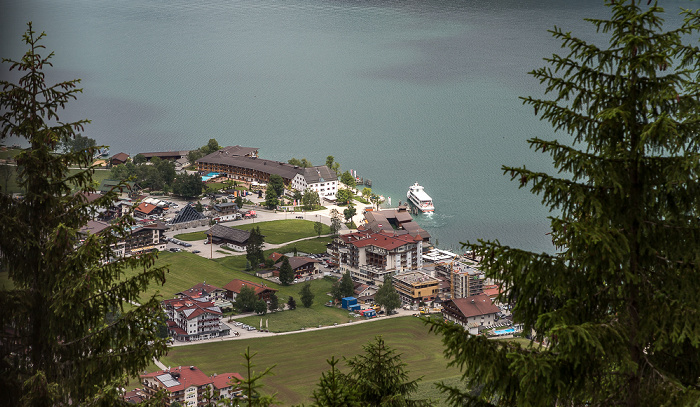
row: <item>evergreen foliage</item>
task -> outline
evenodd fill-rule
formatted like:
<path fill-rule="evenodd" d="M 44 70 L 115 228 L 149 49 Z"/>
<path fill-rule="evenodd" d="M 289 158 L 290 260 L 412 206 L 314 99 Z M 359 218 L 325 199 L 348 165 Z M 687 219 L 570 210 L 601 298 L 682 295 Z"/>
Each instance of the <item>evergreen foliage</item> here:
<path fill-rule="evenodd" d="M 269 311 L 272 312 L 277 311 L 279 307 L 279 299 L 275 293 L 270 294 L 270 298 L 268 306 Z"/>
<path fill-rule="evenodd" d="M 241 312 L 250 312 L 256 310 L 256 303 L 258 299 L 254 289 L 252 287 L 245 285 L 241 287 L 240 293 L 238 293 L 234 302 L 236 308 Z"/>
<path fill-rule="evenodd" d="M 316 221 L 314 224 L 314 229 L 318 236 L 319 238 L 323 230 L 323 225 L 320 221 Z"/>
<path fill-rule="evenodd" d="M 196 174 L 179 174 L 173 183 L 173 194 L 189 199 L 195 198 L 200 196 L 206 185 L 202 181 L 201 177 L 195 173 Z M 203 210 L 196 209 L 200 212 Z"/>
<path fill-rule="evenodd" d="M 314 401 L 312 407 L 359 407 L 363 406 L 358 399 L 356 388 L 352 385 L 350 381 L 336 366 L 340 360 L 333 357 L 326 362 L 330 365 L 330 370 L 322 374 L 316 389 L 313 393 L 312 397 Z"/>
<path fill-rule="evenodd" d="M 76 134 L 74 138 L 72 138 L 65 140 L 60 143 L 63 152 L 78 152 L 90 150 L 94 150 L 96 146 L 96 141 L 90 137 L 84 136 L 80 134 Z"/>
<path fill-rule="evenodd" d="M 392 280 L 388 276 L 380 288 L 375 294 L 375 298 L 374 299 L 375 303 L 383 307 L 389 316 L 395 309 L 401 308 L 401 302 L 399 294 L 393 286 Z"/>
<path fill-rule="evenodd" d="M 245 398 L 243 401 L 238 401 L 237 405 L 252 407 L 265 407 L 276 404 L 276 393 L 272 395 L 266 395 L 261 393 L 261 388 L 265 386 L 260 383 L 263 378 L 270 375 L 273 375 L 272 370 L 275 366 L 268 367 L 261 373 L 257 373 L 252 369 L 256 366 L 252 362 L 253 357 L 258 353 L 250 354 L 250 349 L 248 346 L 243 356 L 246 363 L 242 364 L 246 373 L 244 380 L 239 383 L 239 385 Z M 233 405 L 233 399 L 231 404 Z"/>
<path fill-rule="evenodd" d="M 37 35 L 30 22 L 23 38 L 29 49 L 20 61 L 2 59 L 22 75 L 17 84 L 0 80 L 1 139 L 18 136 L 27 140 L 31 146 L 16 157 L 21 188 L 26 192 L 22 200 L 16 200 L 6 193 L 0 194 L 0 259 L 15 287 L 0 294 L 0 349 L 1 371 L 0 390 L 3 405 L 62 406 L 83 404 L 118 405 L 124 376 L 136 376 L 157 357 L 164 355 L 167 349 L 166 340 L 158 337 L 156 328 L 165 316 L 156 297 L 139 297 L 151 282 L 165 282 L 165 268 L 153 268 L 155 254 L 124 258 L 117 257 L 112 248 L 122 238 L 128 235 L 133 219 L 129 215 L 111 225 L 100 235 L 85 235 L 80 232 L 96 208 L 108 206 L 119 197 L 115 189 L 89 204 L 82 193 L 93 193 L 92 148 L 56 154 L 56 147 L 75 138 L 88 120 L 65 123 L 58 118 L 59 111 L 81 91 L 78 79 L 50 85 L 45 82 L 44 68 L 51 65 L 52 54 L 41 56 L 43 33 Z M 140 270 L 133 277 L 124 276 L 127 269 Z M 69 175 L 69 166 L 83 168 L 79 172 Z M 139 301 L 141 306 L 132 306 L 134 301 Z"/>
<path fill-rule="evenodd" d="M 267 304 L 263 299 L 259 299 L 255 302 L 254 306 L 254 310 L 256 314 L 265 315 L 267 312 Z"/>
<path fill-rule="evenodd" d="M 305 283 L 300 292 L 301 299 L 302 303 L 305 308 L 309 308 L 311 307 L 313 303 L 314 295 L 312 291 L 311 290 L 311 284 L 309 283 Z"/>
<path fill-rule="evenodd" d="M 260 264 L 263 264 L 265 261 L 264 253 L 262 248 L 264 243 L 264 238 L 261 233 L 259 227 L 255 227 L 250 230 L 250 234 L 246 248 L 246 258 L 250 265 L 253 270 L 257 270 Z"/>
<path fill-rule="evenodd" d="M 284 195 L 285 187 L 283 178 L 279 175 L 275 174 L 271 174 L 268 182 L 268 186 L 271 186 L 275 192 L 276 196 L 282 196 Z"/>
<path fill-rule="evenodd" d="M 481 269 L 504 286 L 501 301 L 514 304 L 513 318 L 548 346 L 526 348 L 518 344 L 465 335 L 462 327 L 434 322 L 433 329 L 443 334 L 447 357 L 462 368 L 467 386 L 480 389 L 479 396 L 448 388 L 453 405 L 624 406 L 696 406 L 700 397 L 700 295 L 700 224 L 699 95 L 700 50 L 682 41 L 697 41 L 700 24 L 700 11 L 684 11 L 684 24 L 673 31 L 662 31 L 662 9 L 655 4 L 641 8 L 635 0 L 610 2 L 611 18 L 588 20 L 611 39 L 603 48 L 556 28 L 551 32 L 568 50 L 568 55 L 547 57 L 548 66 L 531 73 L 545 85 L 551 100 L 523 99 L 556 129 L 571 136 L 569 143 L 532 138 L 529 142 L 532 149 L 550 154 L 561 176 L 504 166 L 502 170 L 523 187 L 529 186 L 556 215 L 550 218 L 555 253 L 533 253 L 486 241 L 465 245 L 482 258 Z"/>
<path fill-rule="evenodd" d="M 276 209 L 279 204 L 278 194 L 272 184 L 268 184 L 266 188 L 265 197 L 265 207 L 268 209 Z"/>
<path fill-rule="evenodd" d="M 291 295 L 288 299 L 287 304 L 288 309 L 293 310 L 296 308 L 296 302 L 292 296 Z"/>
<path fill-rule="evenodd" d="M 342 277 L 339 284 L 340 288 L 340 293 L 342 297 L 340 298 L 346 297 L 350 297 L 354 295 L 354 283 L 350 275 L 349 271 L 342 275 Z"/>
<path fill-rule="evenodd" d="M 279 280 L 282 285 L 290 285 L 294 280 L 295 276 L 292 268 L 287 257 L 285 255 L 282 259 L 282 263 L 280 267 L 279 274 Z"/>
<path fill-rule="evenodd" d="M 378 336 L 375 340 L 362 347 L 365 353 L 346 360 L 347 364 L 350 369 L 348 376 L 351 386 L 356 390 L 361 405 L 366 406 L 426 406 L 430 405 L 426 400 L 411 400 L 410 395 L 416 391 L 421 378 L 409 381 L 409 375 L 405 363 L 401 361 L 401 355 L 391 348 L 387 347 L 382 337 Z"/>

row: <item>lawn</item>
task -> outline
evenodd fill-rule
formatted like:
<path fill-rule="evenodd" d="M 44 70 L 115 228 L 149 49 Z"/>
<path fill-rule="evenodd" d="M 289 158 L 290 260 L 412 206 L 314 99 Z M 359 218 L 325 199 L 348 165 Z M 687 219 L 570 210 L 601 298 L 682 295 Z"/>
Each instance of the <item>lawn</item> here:
<path fill-rule="evenodd" d="M 332 298 L 327 295 L 335 279 L 329 278 L 310 281 L 311 290 L 314 295 L 314 300 L 311 308 L 305 308 L 301 301 L 300 291 L 306 283 L 300 283 L 289 286 L 284 286 L 268 283 L 269 286 L 279 290 L 277 293 L 280 303 L 286 303 L 290 296 L 296 300 L 297 309 L 265 314 L 262 318 L 268 321 L 268 329 L 273 332 L 283 332 L 296 331 L 307 328 L 337 324 L 342 324 L 355 319 L 348 317 L 348 311 L 323 305 Z M 257 315 L 238 319 L 246 324 L 259 327 L 261 316 Z"/>
<path fill-rule="evenodd" d="M 327 244 L 328 244 L 332 241 L 332 237 L 322 237 L 302 241 L 286 245 L 276 249 L 270 249 L 263 251 L 266 258 L 274 252 L 283 253 L 293 253 L 295 246 L 298 252 L 314 254 L 317 253 L 325 253 Z M 245 270 L 247 260 L 244 252 L 238 255 L 215 259 L 213 261 L 218 263 L 225 267 L 232 269 L 241 271 Z"/>
<path fill-rule="evenodd" d="M 304 238 L 317 236 L 314 226 L 315 222 L 297 219 L 291 219 L 287 220 L 279 220 L 246 224 L 236 225 L 236 229 L 249 231 L 254 227 L 259 227 L 261 232 L 265 237 L 265 242 L 272 244 L 280 244 Z M 175 235 L 175 238 L 185 241 L 205 240 L 207 237 L 204 231 L 199 232 L 192 232 Z M 330 227 L 323 224 L 322 234 L 327 234 L 331 233 Z"/>
<path fill-rule="evenodd" d="M 287 406 L 302 403 L 309 403 L 311 395 L 322 373 L 329 369 L 326 360 L 332 356 L 341 357 L 352 357 L 363 352 L 362 347 L 376 336 L 382 335 L 387 345 L 402 354 L 402 361 L 406 363 L 411 378 L 423 376 L 421 388 L 432 389 L 432 383 L 446 379 L 453 383 L 460 372 L 455 368 L 447 368 L 440 337 L 428 332 L 428 327 L 415 317 L 402 317 L 361 324 L 355 324 L 332 329 L 314 330 L 301 333 L 243 340 L 238 340 L 177 347 L 171 349 L 168 355 L 160 360 L 167 366 L 197 366 L 206 374 L 243 371 L 241 355 L 248 346 L 257 356 L 253 359 L 256 373 L 276 364 L 273 370 L 274 375 L 263 379 L 265 393 L 277 393 L 281 405 Z M 340 362 L 341 369 L 346 372 L 345 363 Z"/>
<path fill-rule="evenodd" d="M 13 148 L 9 148 L 5 150 L 4 151 L 0 150 L 0 159 L 8 159 L 13 158 L 23 151 L 22 149 Z"/>
<path fill-rule="evenodd" d="M 172 298 L 175 293 L 188 289 L 198 283 L 205 281 L 209 284 L 219 287 L 223 286 L 232 280 L 238 278 L 258 283 L 263 282 L 272 285 L 267 281 L 244 272 L 239 269 L 231 269 L 216 262 L 197 255 L 186 252 L 173 253 L 169 252 L 160 252 L 159 257 L 155 264 L 156 266 L 169 265 L 170 272 L 166 274 L 166 282 L 162 287 L 152 283 L 144 295 L 150 295 L 158 291 L 166 298 Z M 136 274 L 137 271 L 127 271 L 127 276 Z M 245 257 L 241 256 L 244 261 Z"/>
<path fill-rule="evenodd" d="M 259 222 L 235 226 L 237 229 L 246 230 L 250 230 L 254 227 L 259 227 L 261 233 L 265 238 L 265 242 L 272 244 L 280 244 L 308 237 L 318 236 L 313 226 L 315 222 L 306 220 L 296 219 L 289 219 L 285 220 L 280 220 L 264 222 Z M 329 226 L 324 224 L 321 234 L 330 234 L 331 231 Z"/>
<path fill-rule="evenodd" d="M 7 184 L 5 178 L 0 179 L 0 187 L 2 187 L 3 191 L 7 190 L 7 193 L 21 193 L 22 191 L 17 183 L 16 174 L 16 166 L 6 166 L 14 173 L 7 180 Z M 105 169 L 95 169 L 93 176 L 93 181 L 95 181 L 99 184 L 103 179 L 109 179 L 110 171 Z M 69 170 L 69 176 L 76 173 L 80 170 L 74 169 Z M 8 188 L 5 188 L 6 184 Z"/>
<path fill-rule="evenodd" d="M 177 239 L 184 241 L 191 241 L 206 240 L 207 236 L 204 231 L 201 231 L 197 232 L 192 232 L 180 234 L 173 236 Z"/>

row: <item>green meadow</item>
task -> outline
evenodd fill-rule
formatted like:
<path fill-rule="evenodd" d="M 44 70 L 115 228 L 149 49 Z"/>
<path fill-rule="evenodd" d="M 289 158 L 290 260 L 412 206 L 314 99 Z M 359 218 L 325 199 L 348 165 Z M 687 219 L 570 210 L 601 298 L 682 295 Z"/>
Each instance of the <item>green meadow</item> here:
<path fill-rule="evenodd" d="M 431 333 L 420 319 L 412 317 L 401 317 L 360 324 L 353 324 L 331 329 L 310 330 L 300 333 L 250 339 L 215 342 L 171 348 L 167 356 L 160 360 L 167 366 L 186 366 L 195 365 L 208 375 L 230 372 L 243 372 L 241 355 L 248 346 L 252 353 L 257 353 L 253 360 L 256 373 L 274 365 L 273 375 L 265 378 L 263 392 L 276 393 L 281 405 L 286 406 L 310 402 L 310 397 L 322 373 L 329 369 L 326 360 L 332 356 L 350 358 L 363 352 L 362 346 L 380 334 L 388 346 L 399 351 L 412 379 L 423 376 L 417 397 L 435 399 L 433 405 L 443 405 L 439 399 L 443 397 L 434 387 L 434 383 L 443 380 L 458 384 L 459 371 L 455 368 L 448 368 L 443 353 L 441 338 Z M 340 362 L 341 370 L 347 372 L 345 362 Z"/>

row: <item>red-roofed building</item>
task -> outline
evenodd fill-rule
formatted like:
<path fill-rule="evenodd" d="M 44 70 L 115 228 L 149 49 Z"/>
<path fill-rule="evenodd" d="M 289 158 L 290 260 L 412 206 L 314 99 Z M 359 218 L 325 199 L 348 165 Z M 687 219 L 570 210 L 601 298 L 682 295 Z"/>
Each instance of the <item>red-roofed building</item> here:
<path fill-rule="evenodd" d="M 203 398 L 207 391 L 213 395 L 216 389 L 220 391 L 217 399 L 230 399 L 236 397 L 241 393 L 236 384 L 240 380 L 244 379 L 237 373 L 226 373 L 219 375 L 208 376 L 195 366 L 180 366 L 178 367 L 140 375 L 141 381 L 145 387 L 144 392 L 148 398 L 163 388 L 167 394 L 167 406 L 177 402 L 182 406 L 191 407 L 202 406 L 208 401 Z"/>
<path fill-rule="evenodd" d="M 371 285 L 382 285 L 385 277 L 404 271 L 421 269 L 423 265 L 421 254 L 423 241 L 405 233 L 401 234 L 388 231 L 373 232 L 369 231 L 358 231 L 358 232 L 342 235 L 334 240 L 332 257 L 338 261 L 342 273 L 350 272 L 354 280 Z"/>
<path fill-rule="evenodd" d="M 134 216 L 140 218 L 144 218 L 161 214 L 163 209 L 151 203 L 141 202 L 134 210 Z"/>
<path fill-rule="evenodd" d="M 234 279 L 223 287 L 227 291 L 226 298 L 233 302 L 241 291 L 242 287 L 247 286 L 254 289 L 256 294 L 258 298 L 268 302 L 272 294 L 278 291 L 263 284 L 259 284 L 244 280 L 238 279 Z"/>
<path fill-rule="evenodd" d="M 212 377 L 212 383 L 215 390 L 218 391 L 218 399 L 225 399 L 237 397 L 241 397 L 242 393 L 237 383 L 243 382 L 243 377 L 237 373 L 223 373 L 221 374 L 214 374 Z"/>
<path fill-rule="evenodd" d="M 228 335 L 231 329 L 221 321 L 222 315 L 221 309 L 212 302 L 199 298 L 194 298 L 182 296 L 174 299 L 164 300 L 162 303 L 168 316 L 168 330 L 170 334 L 174 339 L 182 341 L 193 341 Z"/>
<path fill-rule="evenodd" d="M 496 321 L 496 317 L 500 310 L 491 300 L 487 295 L 483 294 L 473 296 L 444 301 L 442 311 L 443 317 L 447 320 L 452 321 L 467 328 L 476 328 L 480 326 L 488 326 L 493 325 Z"/>

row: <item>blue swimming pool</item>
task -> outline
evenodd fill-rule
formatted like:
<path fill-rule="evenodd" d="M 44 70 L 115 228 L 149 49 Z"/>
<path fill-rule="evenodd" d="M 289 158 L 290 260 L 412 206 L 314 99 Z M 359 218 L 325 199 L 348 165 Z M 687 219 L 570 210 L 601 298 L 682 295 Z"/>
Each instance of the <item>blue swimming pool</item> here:
<path fill-rule="evenodd" d="M 202 176 L 202 181 L 207 181 L 220 175 L 220 173 L 212 172 L 211 172 L 206 175 Z"/>
<path fill-rule="evenodd" d="M 494 334 L 499 335 L 507 334 L 511 334 L 516 332 L 515 328 L 510 327 L 510 328 L 499 330 L 494 331 Z"/>

